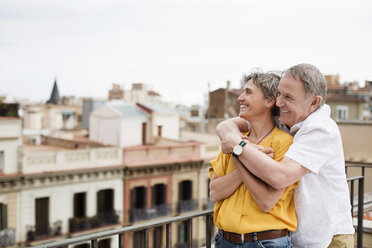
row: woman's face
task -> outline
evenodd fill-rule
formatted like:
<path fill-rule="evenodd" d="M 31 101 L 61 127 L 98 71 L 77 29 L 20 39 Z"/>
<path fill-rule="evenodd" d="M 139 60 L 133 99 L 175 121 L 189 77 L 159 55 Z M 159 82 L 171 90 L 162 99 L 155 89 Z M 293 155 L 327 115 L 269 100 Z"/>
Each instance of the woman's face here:
<path fill-rule="evenodd" d="M 252 120 L 256 117 L 262 115 L 267 112 L 264 111 L 270 111 L 271 106 L 273 103 L 269 105 L 270 102 L 273 102 L 266 99 L 265 100 L 262 90 L 255 85 L 252 80 L 250 80 L 243 86 L 243 91 L 237 99 L 237 100 L 240 104 L 240 111 L 239 116 L 244 119 L 248 120 Z"/>

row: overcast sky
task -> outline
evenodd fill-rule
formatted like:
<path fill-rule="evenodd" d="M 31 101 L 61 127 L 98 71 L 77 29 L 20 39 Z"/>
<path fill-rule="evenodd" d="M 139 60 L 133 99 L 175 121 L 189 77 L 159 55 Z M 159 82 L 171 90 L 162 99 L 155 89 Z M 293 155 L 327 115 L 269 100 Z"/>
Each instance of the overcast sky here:
<path fill-rule="evenodd" d="M 242 73 L 249 73 L 253 68 L 274 69 L 282 70 L 295 64 L 304 62 L 314 64 L 325 74 L 340 74 L 341 81 L 356 81 L 372 80 L 372 0 L 313 0 L 309 1 L 291 0 L 198 1 L 188 0 L 183 1 L 171 0 L 158 1 L 70 0 L 48 0 L 42 1 L 20 0 L 0 0 L 0 95 L 12 94 L 16 97 L 44 101 L 49 98 L 55 76 L 61 95 L 107 97 L 107 92 L 113 83 L 123 84 L 128 90 L 133 82 L 145 83 L 162 95 L 164 100 L 187 104 L 201 103 L 209 81 L 212 90 L 226 85 L 226 80 L 232 80 L 232 87 L 238 87 Z"/>

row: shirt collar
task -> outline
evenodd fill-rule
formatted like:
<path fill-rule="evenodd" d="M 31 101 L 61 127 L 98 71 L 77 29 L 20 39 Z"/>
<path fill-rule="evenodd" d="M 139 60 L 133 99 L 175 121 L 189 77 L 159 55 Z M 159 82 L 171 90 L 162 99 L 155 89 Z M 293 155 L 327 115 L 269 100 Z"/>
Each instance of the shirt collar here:
<path fill-rule="evenodd" d="M 290 128 L 289 133 L 293 136 L 295 135 L 302 126 L 304 122 L 310 115 L 319 114 L 324 114 L 328 116 L 330 116 L 331 110 L 329 105 L 325 104 L 324 105 L 312 113 L 304 120 L 298 123 L 297 123 Z"/>

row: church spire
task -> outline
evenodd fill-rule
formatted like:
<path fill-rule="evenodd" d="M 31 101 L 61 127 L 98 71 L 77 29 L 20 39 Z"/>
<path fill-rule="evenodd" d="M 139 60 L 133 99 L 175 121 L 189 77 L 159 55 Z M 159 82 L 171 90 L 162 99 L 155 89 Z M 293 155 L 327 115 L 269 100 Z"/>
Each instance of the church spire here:
<path fill-rule="evenodd" d="M 55 77 L 53 89 L 49 100 L 45 103 L 54 104 L 60 104 L 60 97 L 57 85 L 57 81 Z"/>

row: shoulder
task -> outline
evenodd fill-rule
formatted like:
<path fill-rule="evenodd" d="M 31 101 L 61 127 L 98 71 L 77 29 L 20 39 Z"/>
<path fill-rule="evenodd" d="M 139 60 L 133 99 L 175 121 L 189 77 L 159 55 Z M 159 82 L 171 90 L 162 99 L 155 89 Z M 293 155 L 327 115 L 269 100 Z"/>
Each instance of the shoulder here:
<path fill-rule="evenodd" d="M 273 131 L 273 144 L 291 144 L 293 140 L 293 137 L 289 134 L 276 127 L 275 127 Z"/>
<path fill-rule="evenodd" d="M 297 134 L 295 135 L 295 139 L 305 135 L 307 136 L 311 135 L 315 135 L 317 138 L 335 136 L 339 136 L 340 134 L 339 129 L 335 121 L 328 116 L 320 113 L 313 113 L 307 118 L 305 120 L 302 126 L 299 130 Z"/>

